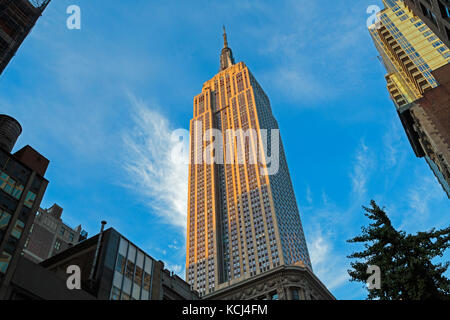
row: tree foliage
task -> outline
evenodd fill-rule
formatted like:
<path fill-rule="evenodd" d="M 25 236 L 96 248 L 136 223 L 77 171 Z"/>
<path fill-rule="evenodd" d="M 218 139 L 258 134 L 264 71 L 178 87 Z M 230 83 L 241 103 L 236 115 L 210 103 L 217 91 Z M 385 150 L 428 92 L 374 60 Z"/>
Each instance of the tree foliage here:
<path fill-rule="evenodd" d="M 370 289 L 367 299 L 394 300 L 418 300 L 441 299 L 450 300 L 450 280 L 443 275 L 450 265 L 449 261 L 445 263 L 433 264 L 432 260 L 437 257 L 442 257 L 446 249 L 450 247 L 450 227 L 439 230 L 433 229 L 427 232 L 419 232 L 414 235 L 396 230 L 385 212 L 372 199 L 370 208 L 363 207 L 366 216 L 373 221 L 368 227 L 362 227 L 362 234 L 347 241 L 351 243 L 363 243 L 365 250 L 351 254 L 348 258 L 358 260 L 351 263 L 352 270 L 347 270 L 353 281 L 366 283 L 370 275 L 366 273 L 369 265 L 378 266 L 381 270 L 381 289 Z"/>

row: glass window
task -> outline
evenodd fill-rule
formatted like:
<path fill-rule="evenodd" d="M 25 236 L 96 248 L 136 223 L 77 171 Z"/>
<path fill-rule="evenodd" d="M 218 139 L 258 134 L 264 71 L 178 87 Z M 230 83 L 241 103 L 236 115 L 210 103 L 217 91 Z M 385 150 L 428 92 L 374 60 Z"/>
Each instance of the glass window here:
<path fill-rule="evenodd" d="M 133 265 L 136 260 L 136 248 L 132 245 L 130 243 L 128 253 L 127 259 L 128 257 L 128 261 L 129 260 L 133 262 Z"/>
<path fill-rule="evenodd" d="M 130 296 L 127 294 L 123 292 L 122 292 L 121 296 L 121 300 L 130 300 Z"/>
<path fill-rule="evenodd" d="M 136 266 L 134 282 L 136 282 L 134 283 L 140 286 L 142 282 L 143 271 L 141 267 Z"/>
<path fill-rule="evenodd" d="M 144 279 L 143 286 L 144 290 L 149 291 L 150 291 L 151 277 L 149 273 L 145 272 L 144 273 Z"/>
<path fill-rule="evenodd" d="M 11 232 L 11 236 L 17 239 L 21 239 L 20 238 L 24 229 L 25 225 L 22 221 L 18 219 L 14 227 Z"/>
<path fill-rule="evenodd" d="M 54 247 L 54 249 L 59 250 L 61 246 L 61 243 L 58 241 L 56 241 Z"/>
<path fill-rule="evenodd" d="M 125 257 L 127 254 L 128 242 L 122 238 L 120 240 L 119 249 L 119 253 L 123 256 Z"/>
<path fill-rule="evenodd" d="M 11 218 L 11 215 L 9 213 L 0 210 L 0 230 L 3 230 L 7 228 Z"/>
<path fill-rule="evenodd" d="M 32 193 L 34 192 L 29 191 L 26 197 L 24 205 L 29 208 L 31 208 L 33 204 L 36 197 L 36 194 Z"/>
<path fill-rule="evenodd" d="M 133 277 L 134 271 L 134 267 L 135 267 L 134 263 L 129 260 L 127 260 L 126 273 L 125 272 L 126 277 L 129 277 L 127 278 L 132 279 Z"/>
<path fill-rule="evenodd" d="M 140 251 L 138 251 L 136 262 L 136 265 L 140 267 L 141 268 L 143 268 L 144 264 L 144 254 Z"/>
<path fill-rule="evenodd" d="M 122 286 L 122 283 L 123 275 L 120 273 L 116 271 L 114 273 L 114 278 L 113 282 L 114 286 L 118 287 L 119 288 L 123 287 Z"/>
<path fill-rule="evenodd" d="M 145 259 L 145 267 L 144 269 L 146 273 L 151 274 L 152 268 L 152 259 L 146 256 Z"/>
<path fill-rule="evenodd" d="M 6 273 L 7 270 L 12 257 L 9 253 L 5 252 L 3 252 L 0 256 L 0 273 Z"/>
<path fill-rule="evenodd" d="M 132 298 L 135 300 L 138 300 L 140 297 L 140 286 L 139 286 L 135 284 L 133 286 Z"/>
<path fill-rule="evenodd" d="M 19 199 L 20 198 L 24 188 L 23 187 L 22 185 L 16 185 L 12 193 L 12 196 L 17 199 Z"/>
<path fill-rule="evenodd" d="M 122 293 L 125 293 L 129 295 L 131 294 L 131 287 L 132 283 L 131 280 L 126 277 L 125 276 L 123 283 Z"/>
<path fill-rule="evenodd" d="M 121 254 L 119 254 L 118 257 L 116 265 L 116 271 L 120 272 L 122 274 L 126 273 L 125 272 L 125 257 Z"/>
<path fill-rule="evenodd" d="M 120 289 L 114 286 L 113 286 L 111 294 L 111 300 L 119 300 L 120 298 Z"/>

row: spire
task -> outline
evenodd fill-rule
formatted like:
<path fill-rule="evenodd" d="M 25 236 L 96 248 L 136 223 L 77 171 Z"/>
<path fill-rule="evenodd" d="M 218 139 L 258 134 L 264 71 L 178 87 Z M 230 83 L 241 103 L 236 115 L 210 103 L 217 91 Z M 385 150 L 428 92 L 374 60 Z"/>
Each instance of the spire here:
<path fill-rule="evenodd" d="M 224 34 L 223 32 L 224 44 L 224 48 L 228 48 L 228 43 L 226 30 L 224 25 L 223 27 L 223 30 Z"/>
<path fill-rule="evenodd" d="M 223 26 L 223 30 L 224 46 L 221 53 L 220 60 L 220 71 L 224 70 L 231 66 L 235 64 L 235 61 L 233 56 L 232 51 L 228 46 L 228 41 L 225 26 Z"/>

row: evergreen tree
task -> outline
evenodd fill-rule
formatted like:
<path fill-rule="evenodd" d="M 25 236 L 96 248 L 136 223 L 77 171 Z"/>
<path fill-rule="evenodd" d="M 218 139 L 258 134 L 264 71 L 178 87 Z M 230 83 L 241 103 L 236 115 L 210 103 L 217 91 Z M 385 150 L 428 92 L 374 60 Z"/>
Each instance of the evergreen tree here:
<path fill-rule="evenodd" d="M 365 283 L 371 275 L 367 273 L 368 266 L 379 266 L 381 273 L 381 289 L 370 289 L 367 299 L 394 300 L 415 300 L 438 299 L 450 300 L 450 280 L 443 275 L 450 266 L 450 262 L 436 264 L 432 263 L 433 258 L 442 256 L 446 249 L 450 247 L 450 227 L 439 230 L 433 229 L 427 232 L 419 232 L 415 235 L 407 234 L 394 228 L 386 213 L 372 199 L 371 208 L 363 207 L 366 216 L 373 221 L 368 227 L 362 227 L 362 234 L 347 241 L 351 243 L 363 243 L 365 251 L 352 253 L 348 258 L 359 260 L 351 263 L 352 270 L 348 270 L 352 281 Z"/>

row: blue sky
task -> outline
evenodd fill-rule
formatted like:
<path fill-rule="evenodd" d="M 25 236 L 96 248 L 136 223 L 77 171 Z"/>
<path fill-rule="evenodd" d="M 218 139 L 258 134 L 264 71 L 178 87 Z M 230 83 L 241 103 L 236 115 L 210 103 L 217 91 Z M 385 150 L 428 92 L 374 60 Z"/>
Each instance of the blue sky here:
<path fill-rule="evenodd" d="M 410 232 L 449 225 L 449 202 L 424 160 L 415 158 L 385 87 L 384 73 L 366 27 L 368 5 L 381 5 L 381 1 L 363 0 L 357 2 L 320 0 L 312 1 L 295 0 L 279 1 L 244 0 L 212 1 L 99 1 L 58 0 L 52 2 L 0 79 L 0 111 L 18 119 L 24 130 L 15 148 L 30 144 L 51 160 L 46 176 L 50 182 L 42 207 L 57 203 L 64 208 L 63 218 L 72 226 L 80 224 L 92 235 L 96 234 L 103 219 L 151 255 L 166 262 L 169 268 L 184 275 L 187 183 L 187 167 L 167 161 L 173 146 L 169 138 L 174 129 L 187 128 L 192 115 L 192 97 L 201 92 L 202 84 L 218 71 L 223 23 L 227 26 L 229 41 L 236 59 L 247 64 L 270 98 L 275 116 L 278 120 L 315 272 L 338 299 L 362 299 L 367 295 L 362 285 L 348 282 L 348 255 L 357 248 L 344 241 L 360 233 L 360 227 L 368 222 L 360 209 L 373 198 L 386 208 L 395 226 Z M 66 29 L 66 7 L 74 4 L 80 6 L 82 17 L 81 31 Z"/>

